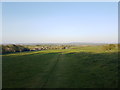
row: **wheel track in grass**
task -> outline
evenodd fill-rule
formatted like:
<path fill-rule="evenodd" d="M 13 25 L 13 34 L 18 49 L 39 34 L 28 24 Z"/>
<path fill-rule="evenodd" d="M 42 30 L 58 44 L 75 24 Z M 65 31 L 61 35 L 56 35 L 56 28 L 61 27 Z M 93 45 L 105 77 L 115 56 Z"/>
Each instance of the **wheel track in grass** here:
<path fill-rule="evenodd" d="M 51 74 L 54 70 L 59 61 L 62 54 L 59 54 L 57 57 L 57 61 L 56 62 L 48 74 L 47 77 L 46 81 L 44 82 L 41 88 L 44 88 L 48 81 Z"/>

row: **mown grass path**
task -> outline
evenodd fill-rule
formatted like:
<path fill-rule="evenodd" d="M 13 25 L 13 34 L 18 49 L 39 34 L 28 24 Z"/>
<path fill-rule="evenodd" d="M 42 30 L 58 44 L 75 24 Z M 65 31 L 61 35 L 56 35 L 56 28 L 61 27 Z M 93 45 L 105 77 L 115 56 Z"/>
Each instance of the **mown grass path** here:
<path fill-rule="evenodd" d="M 45 82 L 41 88 L 44 88 L 48 82 L 49 78 L 55 69 L 57 65 L 59 62 L 61 55 L 60 53 L 57 58 L 56 62 L 48 74 Z"/>
<path fill-rule="evenodd" d="M 116 61 L 113 61 L 113 56 L 106 55 L 85 53 L 70 53 L 68 54 L 63 54 L 58 63 L 55 69 L 51 74 L 47 83 L 45 87 L 46 88 L 65 88 L 82 88 L 86 87 L 86 88 L 109 87 L 117 87 L 117 82 L 118 78 L 117 73 L 117 58 Z M 104 58 L 102 57 L 103 55 L 104 57 Z"/>

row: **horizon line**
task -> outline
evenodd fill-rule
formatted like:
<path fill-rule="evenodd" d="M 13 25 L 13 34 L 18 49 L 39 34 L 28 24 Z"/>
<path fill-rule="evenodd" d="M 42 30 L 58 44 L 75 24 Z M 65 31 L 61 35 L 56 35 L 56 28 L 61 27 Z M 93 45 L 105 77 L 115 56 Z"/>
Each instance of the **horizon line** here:
<path fill-rule="evenodd" d="M 119 42 L 40 42 L 42 43 L 36 42 L 31 43 L 33 42 L 29 43 L 26 43 L 24 42 L 22 43 L 0 43 L 0 45 L 3 44 L 76 44 L 74 43 L 82 44 L 87 43 L 100 44 L 119 44 Z"/>

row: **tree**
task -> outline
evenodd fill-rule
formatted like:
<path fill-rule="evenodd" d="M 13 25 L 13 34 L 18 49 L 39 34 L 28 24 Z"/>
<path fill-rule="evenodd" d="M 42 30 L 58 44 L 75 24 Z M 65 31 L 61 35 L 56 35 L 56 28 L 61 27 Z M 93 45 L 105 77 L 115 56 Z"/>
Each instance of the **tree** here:
<path fill-rule="evenodd" d="M 115 48 L 116 47 L 115 44 L 108 44 L 110 45 L 105 45 L 103 46 L 103 50 L 111 50 Z"/>

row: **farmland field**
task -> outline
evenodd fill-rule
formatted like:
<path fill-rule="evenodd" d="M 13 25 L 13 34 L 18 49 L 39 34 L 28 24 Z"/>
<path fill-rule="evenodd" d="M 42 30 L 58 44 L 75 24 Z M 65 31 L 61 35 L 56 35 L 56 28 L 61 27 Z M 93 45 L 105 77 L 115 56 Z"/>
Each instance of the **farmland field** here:
<path fill-rule="evenodd" d="M 69 49 L 53 50 L 34 51 L 17 53 L 7 54 L 3 55 L 2 65 L 3 73 L 3 88 L 114 88 L 118 87 L 118 50 L 116 49 L 111 50 L 107 51 L 102 50 L 102 46 L 86 46 L 84 47 L 74 47 Z"/>

